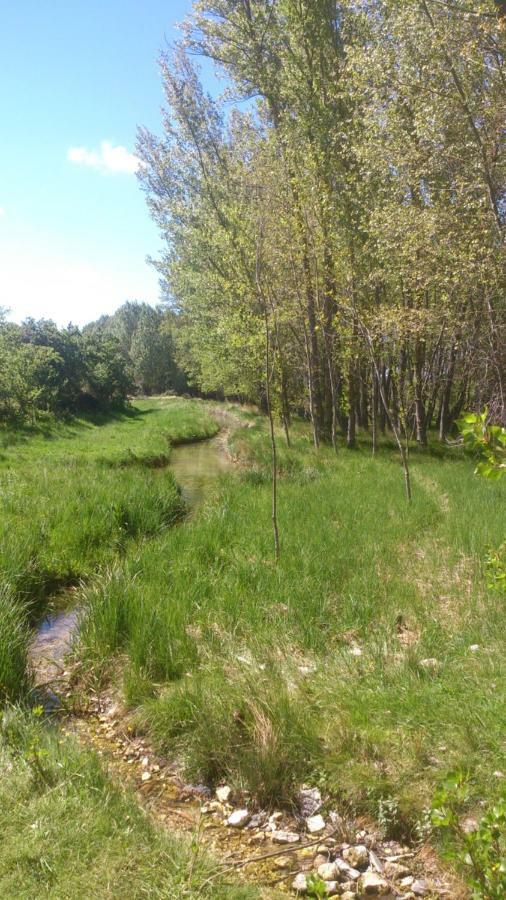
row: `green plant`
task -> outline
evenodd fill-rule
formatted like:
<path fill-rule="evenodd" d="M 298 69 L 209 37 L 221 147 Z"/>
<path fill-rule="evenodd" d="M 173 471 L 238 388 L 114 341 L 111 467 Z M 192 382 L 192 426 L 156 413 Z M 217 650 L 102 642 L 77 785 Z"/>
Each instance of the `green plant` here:
<path fill-rule="evenodd" d="M 506 798 L 498 800 L 479 821 L 462 819 L 461 810 L 468 801 L 468 779 L 462 772 L 456 772 L 447 778 L 435 796 L 431 813 L 432 825 L 450 837 L 456 857 L 467 869 L 469 882 L 473 890 L 473 896 L 482 900 L 502 900 L 506 894 Z"/>
<path fill-rule="evenodd" d="M 307 880 L 307 890 L 306 895 L 315 900 L 322 900 L 328 896 L 328 894 L 325 882 L 318 874 L 311 874 Z"/>
<path fill-rule="evenodd" d="M 488 411 L 486 408 L 483 413 L 467 413 L 457 423 L 466 447 L 470 450 L 478 453 L 482 458 L 476 467 L 476 473 L 488 478 L 497 479 L 506 474 L 506 428 L 489 423 Z"/>

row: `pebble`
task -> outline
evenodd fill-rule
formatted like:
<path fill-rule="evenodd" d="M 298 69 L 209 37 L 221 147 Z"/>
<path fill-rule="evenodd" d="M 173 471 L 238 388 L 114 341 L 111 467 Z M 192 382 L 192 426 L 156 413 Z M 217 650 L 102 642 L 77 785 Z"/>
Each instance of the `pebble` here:
<path fill-rule="evenodd" d="M 389 861 L 385 863 L 384 869 L 385 875 L 389 878 L 395 880 L 401 878 L 406 877 L 410 875 L 410 870 L 405 866 L 401 864 Z"/>
<path fill-rule="evenodd" d="M 299 893 L 306 893 L 308 885 L 307 884 L 307 876 L 303 873 L 299 873 L 295 878 L 292 884 L 293 890 Z"/>
<path fill-rule="evenodd" d="M 340 886 L 338 882 L 334 880 L 326 880 L 324 883 L 327 896 L 334 896 L 340 893 Z"/>
<path fill-rule="evenodd" d="M 428 658 L 420 660 L 419 665 L 424 668 L 428 670 L 434 670 L 438 668 L 439 664 L 438 660 L 434 658 Z"/>
<path fill-rule="evenodd" d="M 216 789 L 216 796 L 218 800 L 222 803 L 226 803 L 228 802 L 232 792 L 232 790 L 229 786 L 225 785 L 226 786 L 221 786 Z"/>
<path fill-rule="evenodd" d="M 359 870 L 355 869 L 346 862 L 338 858 L 336 860 L 336 864 L 338 867 L 341 874 L 348 880 L 353 882 L 358 880 L 361 874 Z"/>
<path fill-rule="evenodd" d="M 307 818 L 315 815 L 321 807 L 322 803 L 321 793 L 318 788 L 314 788 L 304 785 L 299 792 L 298 799 L 298 803 L 300 812 L 303 817 Z"/>
<path fill-rule="evenodd" d="M 248 822 L 250 818 L 250 813 L 245 809 L 238 809 L 233 812 L 227 819 L 227 825 L 231 827 L 240 828 L 244 827 Z"/>
<path fill-rule="evenodd" d="M 335 863 L 327 863 L 329 862 L 319 865 L 317 870 L 320 877 L 325 881 L 334 881 L 338 878 L 339 870 Z"/>
<path fill-rule="evenodd" d="M 358 845 L 344 850 L 342 854 L 343 858 L 351 867 L 355 869 L 367 867 L 369 863 L 369 853 L 367 849 L 364 845 Z"/>
<path fill-rule="evenodd" d="M 414 881 L 411 887 L 412 892 L 417 896 L 425 896 L 428 892 L 428 885 L 424 880 L 420 879 L 415 881 Z"/>
<path fill-rule="evenodd" d="M 361 894 L 367 896 L 385 895 L 391 892 L 387 882 L 374 872 L 368 871 L 361 876 L 359 884 L 359 889 Z"/>
<path fill-rule="evenodd" d="M 412 888 L 412 886 L 414 882 L 414 877 L 410 875 L 411 876 L 403 877 L 399 882 L 399 886 L 404 889 Z"/>
<path fill-rule="evenodd" d="M 351 891 L 345 891 L 345 892 L 341 894 L 341 900 L 355 900 L 358 896 L 355 892 Z"/>
<path fill-rule="evenodd" d="M 325 830 L 325 821 L 321 815 L 316 815 L 310 817 L 306 819 L 306 825 L 307 829 L 310 834 L 317 834 Z"/>
<path fill-rule="evenodd" d="M 146 782 L 150 780 L 151 778 L 152 777 L 150 772 L 146 771 L 144 773 L 143 771 L 141 778 L 142 782 Z"/>
<path fill-rule="evenodd" d="M 299 842 L 300 836 L 294 832 L 284 831 L 276 831 L 271 834 L 271 838 L 275 843 L 284 844 L 291 844 Z"/>

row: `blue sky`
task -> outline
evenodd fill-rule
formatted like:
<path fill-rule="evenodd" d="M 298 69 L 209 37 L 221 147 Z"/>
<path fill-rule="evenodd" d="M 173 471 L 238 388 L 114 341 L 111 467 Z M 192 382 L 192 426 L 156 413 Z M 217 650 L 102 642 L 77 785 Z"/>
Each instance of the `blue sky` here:
<path fill-rule="evenodd" d="M 18 321 L 27 316 L 52 318 L 61 325 L 71 322 L 82 324 L 116 308 L 128 298 L 158 302 L 157 273 L 145 263 L 146 255 L 156 255 L 161 244 L 133 172 L 135 161 L 131 156 L 139 123 L 159 132 L 162 93 L 157 63 L 159 50 L 179 35 L 174 26 L 190 11 L 191 0 L 20 0 L 3 3 L 0 30 L 0 103 L 2 135 L 0 142 L 0 306 L 10 307 L 10 318 Z"/>

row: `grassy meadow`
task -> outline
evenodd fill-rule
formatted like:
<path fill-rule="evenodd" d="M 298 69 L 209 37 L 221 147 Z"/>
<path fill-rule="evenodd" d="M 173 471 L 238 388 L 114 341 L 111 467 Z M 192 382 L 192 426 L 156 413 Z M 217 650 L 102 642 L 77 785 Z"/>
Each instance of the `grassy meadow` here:
<path fill-rule="evenodd" d="M 501 543 L 505 527 L 506 486 L 474 477 L 472 462 L 456 450 L 411 452 L 414 499 L 408 506 L 397 454 L 387 442 L 374 459 L 368 446 L 334 456 L 329 448 L 315 453 L 304 425 L 297 426 L 292 451 L 280 448 L 281 477 L 279 502 L 281 561 L 273 565 L 266 422 L 250 415 L 249 427 L 236 430 L 232 450 L 246 465 L 227 478 L 191 522 L 128 552 L 121 563 L 83 589 L 84 613 L 80 650 L 97 670 L 116 653 L 128 661 L 123 675 L 126 698 L 137 711 L 139 726 L 149 730 L 163 749 L 180 754 L 189 775 L 215 784 L 221 777 L 251 791 L 261 803 L 287 800 L 301 780 L 318 777 L 328 790 L 353 806 L 389 818 L 392 830 L 417 831 L 439 781 L 458 766 L 470 774 L 475 800 L 489 800 L 501 790 L 501 780 L 492 774 L 505 768 L 503 599 L 487 587 L 486 552 Z"/>
<path fill-rule="evenodd" d="M 280 441 L 279 521 L 282 557 L 276 566 L 273 557 L 268 433 L 264 418 L 234 407 L 229 410 L 243 422 L 231 432 L 230 449 L 238 462 L 182 527 L 170 528 L 185 513 L 180 491 L 166 464 L 172 443 L 214 435 L 217 426 L 203 403 L 153 399 L 112 420 L 79 420 L 45 433 L 4 436 L 0 472 L 3 512 L 0 528 L 0 680 L 4 699 L 19 695 L 25 687 L 29 614 L 63 584 L 79 583 L 80 635 L 75 652 L 97 680 L 117 679 L 138 729 L 149 734 L 161 751 L 180 760 L 188 779 L 214 785 L 224 779 L 262 804 L 287 804 L 302 781 L 317 782 L 336 805 L 375 816 L 390 835 L 421 835 L 434 792 L 451 770 L 460 769 L 470 778 L 469 808 L 488 806 L 505 791 L 499 773 L 506 771 L 505 712 L 504 596 L 488 587 L 487 553 L 505 539 L 506 485 L 474 477 L 473 462 L 456 449 L 411 450 L 413 502 L 408 505 L 396 449 L 385 439 L 375 458 L 365 438 L 355 451 L 314 450 L 306 424 L 295 423 L 291 451 Z M 192 896 L 188 878 L 205 879 L 210 862 L 190 861 L 192 848 L 161 836 L 107 780 L 91 755 L 84 760 L 72 744 L 25 715 L 10 713 L 4 720 L 0 769 L 10 773 L 1 788 L 0 892 L 5 896 L 132 896 Z M 46 783 L 32 760 L 38 746 L 51 773 Z M 71 816 L 83 838 L 62 833 Z M 227 896 L 227 887 L 211 888 L 201 896 Z M 67 894 L 61 887 L 76 853 Z M 85 872 L 97 853 L 88 885 Z M 128 830 L 114 824 L 128 815 Z M 123 870 L 124 856 L 136 860 Z"/>

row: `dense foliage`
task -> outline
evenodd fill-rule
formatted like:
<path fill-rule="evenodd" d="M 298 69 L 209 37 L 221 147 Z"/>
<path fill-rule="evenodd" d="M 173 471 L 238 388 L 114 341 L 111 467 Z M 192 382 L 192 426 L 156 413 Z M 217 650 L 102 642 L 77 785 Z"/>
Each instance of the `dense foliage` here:
<path fill-rule="evenodd" d="M 504 133 L 505 29 L 494 1 L 435 0 L 199 0 L 174 55 L 161 58 L 167 107 L 162 138 L 142 130 L 139 137 L 140 179 L 167 246 L 158 268 L 179 322 L 180 354 L 194 381 L 204 388 L 263 400 L 266 385 L 265 336 L 273 353 L 273 400 L 288 423 L 291 409 L 305 409 L 312 421 L 315 441 L 335 437 L 339 425 L 353 447 L 357 426 L 370 427 L 374 435 L 390 423 L 425 445 L 429 427 L 437 426 L 442 440 L 464 408 L 489 406 L 492 419 L 504 419 L 506 160 Z M 215 101 L 204 94 L 191 58 L 197 53 L 215 62 L 228 83 L 226 102 Z"/>
<path fill-rule="evenodd" d="M 85 327 L 85 333 L 105 336 L 117 340 L 131 372 L 136 391 L 148 395 L 170 391 L 182 392 L 187 389 L 186 377 L 175 361 L 172 331 L 175 327 L 174 316 L 169 312 L 154 308 L 145 303 L 134 301 L 127 301 L 113 315 L 103 316 L 97 321 Z"/>
<path fill-rule="evenodd" d="M 98 333 L 84 334 L 74 327 L 59 330 L 52 321 L 27 319 L 22 325 L 8 323 L 0 317 L 0 421 L 33 422 L 42 412 L 59 415 L 84 409 L 97 410 L 124 405 L 133 386 L 127 363 L 116 338 Z"/>

